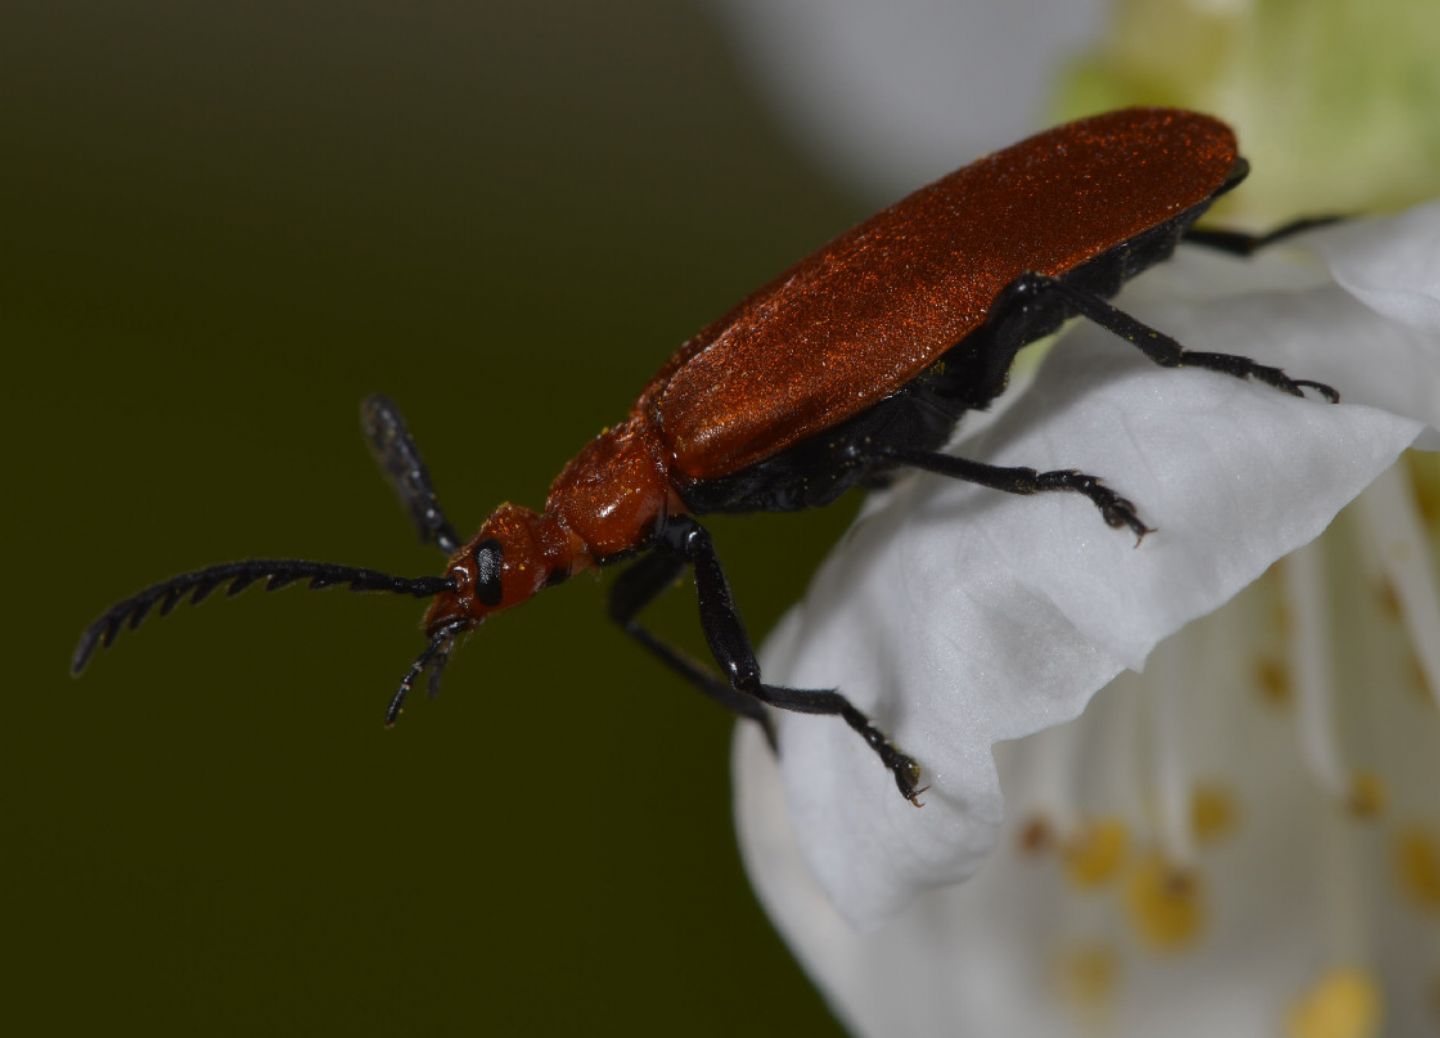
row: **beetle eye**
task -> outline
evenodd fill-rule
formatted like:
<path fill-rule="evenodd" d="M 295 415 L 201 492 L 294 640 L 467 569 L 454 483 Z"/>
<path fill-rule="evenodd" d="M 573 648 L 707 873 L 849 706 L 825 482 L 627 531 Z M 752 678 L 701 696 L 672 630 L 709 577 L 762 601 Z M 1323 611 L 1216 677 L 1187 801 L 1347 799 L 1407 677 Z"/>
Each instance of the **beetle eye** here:
<path fill-rule="evenodd" d="M 496 606 L 501 602 L 502 596 L 501 574 L 502 568 L 502 545 L 497 539 L 487 539 L 476 546 L 474 553 L 476 578 L 475 583 L 475 595 L 481 603 L 487 606 Z"/>

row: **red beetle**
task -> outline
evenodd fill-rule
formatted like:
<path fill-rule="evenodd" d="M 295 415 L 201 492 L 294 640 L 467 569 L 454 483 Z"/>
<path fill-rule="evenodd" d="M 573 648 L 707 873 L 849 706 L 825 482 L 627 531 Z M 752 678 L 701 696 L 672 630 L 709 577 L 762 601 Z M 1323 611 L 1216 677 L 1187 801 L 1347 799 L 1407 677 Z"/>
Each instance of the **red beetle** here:
<path fill-rule="evenodd" d="M 826 505 L 853 485 L 875 482 L 898 468 L 919 468 L 1014 493 L 1069 490 L 1091 499 L 1109 525 L 1147 533 L 1134 506 L 1090 474 L 990 466 L 939 452 L 966 410 L 985 407 L 1002 391 L 1016 351 L 1078 314 L 1107 328 L 1162 365 L 1198 367 L 1256 379 L 1299 396 L 1307 385 L 1334 402 L 1335 390 L 1235 355 L 1194 352 L 1106 303 L 1129 277 L 1170 256 L 1179 241 L 1194 241 L 1240 254 L 1320 221 L 1302 221 L 1265 236 L 1194 230 L 1193 223 L 1248 172 L 1230 128 L 1210 117 L 1186 111 L 1150 108 L 1118 111 L 1057 127 L 964 167 L 882 211 L 793 266 L 686 343 L 642 390 L 625 418 L 587 444 L 556 478 L 541 512 L 503 503 L 463 545 L 437 504 L 428 473 L 397 409 L 381 396 L 362 406 L 367 439 L 423 535 L 451 556 L 444 577 L 412 579 L 310 561 L 250 560 L 183 574 L 116 604 L 83 632 L 72 670 L 157 606 L 165 614 L 187 595 L 196 603 L 223 583 L 231 594 L 262 578 L 269 590 L 299 580 L 435 598 L 424 619 L 429 644 L 408 670 L 389 706 L 387 721 L 394 722 L 414 681 L 429 667 L 432 692 L 460 633 L 580 571 L 634 559 L 611 589 L 610 614 L 638 641 L 703 692 L 771 732 L 765 706 L 842 717 L 877 753 L 905 797 L 917 803 L 920 768 L 838 692 L 766 685 L 709 536 L 695 516 L 713 512 L 784 511 Z M 688 567 L 694 567 L 703 630 L 724 677 L 696 664 L 637 624 L 636 614 Z"/>

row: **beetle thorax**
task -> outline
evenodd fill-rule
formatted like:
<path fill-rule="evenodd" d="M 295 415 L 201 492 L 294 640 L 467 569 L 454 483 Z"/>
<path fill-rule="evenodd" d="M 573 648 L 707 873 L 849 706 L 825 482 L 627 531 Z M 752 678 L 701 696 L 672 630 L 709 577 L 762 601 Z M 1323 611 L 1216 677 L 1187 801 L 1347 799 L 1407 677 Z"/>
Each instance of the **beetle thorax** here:
<path fill-rule="evenodd" d="M 605 431 L 590 442 L 565 468 L 550 488 L 545 511 L 579 539 L 589 560 L 599 561 L 646 543 L 665 511 L 675 511 L 678 503 L 669 482 L 665 450 L 649 424 L 636 415 Z"/>

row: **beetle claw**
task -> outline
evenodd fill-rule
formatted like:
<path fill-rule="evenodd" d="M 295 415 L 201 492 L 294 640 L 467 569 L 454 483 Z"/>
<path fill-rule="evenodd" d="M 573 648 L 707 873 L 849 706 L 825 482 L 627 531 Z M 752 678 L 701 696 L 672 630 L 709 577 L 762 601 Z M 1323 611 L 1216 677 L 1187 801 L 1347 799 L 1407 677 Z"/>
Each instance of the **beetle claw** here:
<path fill-rule="evenodd" d="M 890 764 L 897 786 L 904 797 L 916 808 L 924 806 L 919 797 L 929 789 L 929 785 L 916 789 L 916 784 L 922 772 L 918 763 L 907 755 L 896 752 Z"/>
<path fill-rule="evenodd" d="M 1315 380 L 1294 380 L 1296 387 L 1308 387 L 1316 390 L 1328 402 L 1334 404 L 1340 402 L 1341 398 L 1339 392 L 1327 384 L 1316 381 Z"/>

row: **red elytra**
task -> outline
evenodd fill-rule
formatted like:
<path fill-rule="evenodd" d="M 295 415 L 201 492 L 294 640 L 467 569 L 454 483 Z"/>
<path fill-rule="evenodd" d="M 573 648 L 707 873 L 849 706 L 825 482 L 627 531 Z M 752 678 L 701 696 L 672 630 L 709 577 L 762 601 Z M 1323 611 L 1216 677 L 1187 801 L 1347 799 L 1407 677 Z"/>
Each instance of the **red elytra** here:
<path fill-rule="evenodd" d="M 779 276 L 688 343 L 642 396 L 636 411 L 650 421 L 674 471 L 691 480 L 727 475 L 837 423 L 907 383 L 983 323 L 1000 292 L 1026 270 L 1057 277 L 1211 197 L 1225 182 L 1239 157 L 1233 131 L 1212 117 L 1181 111 L 1143 109 L 1122 111 L 1050 130 L 953 172 L 865 221 Z"/>
<path fill-rule="evenodd" d="M 1077 314 L 1106 327 L 1161 365 L 1198 367 L 1261 381 L 1299 396 L 1309 386 L 1335 401 L 1335 390 L 1231 354 L 1195 353 L 1105 302 L 1129 279 L 1189 240 L 1241 254 L 1317 222 L 1303 220 L 1265 236 L 1196 230 L 1191 225 L 1247 172 L 1230 128 L 1211 117 L 1183 110 L 1125 109 L 1060 126 L 970 164 L 882 211 L 786 271 L 681 347 L 639 395 L 624 420 L 589 442 L 555 479 L 540 513 L 506 502 L 462 545 L 438 505 L 425 467 L 398 410 L 381 396 L 365 402 L 365 427 L 372 449 L 425 538 L 451 555 L 444 577 L 407 579 L 363 569 L 299 560 L 250 560 L 183 574 L 119 602 L 85 630 L 71 663 L 74 670 L 158 605 L 162 615 L 187 596 L 196 602 L 222 584 L 232 593 L 262 578 L 270 589 L 298 580 L 435 598 L 424 619 L 430 641 L 403 679 L 386 715 L 393 722 L 414 682 L 430 667 L 432 692 L 459 634 L 580 570 L 635 559 L 611 588 L 610 614 L 640 643 L 702 692 L 774 733 L 766 706 L 842 717 L 880 757 L 903 795 L 918 804 L 920 767 L 839 692 L 766 685 L 708 534 L 696 514 L 813 508 L 900 468 L 916 468 L 1018 494 L 1063 490 L 1089 498 L 1110 526 L 1148 533 L 1133 504 L 1088 473 L 992 467 L 940 451 L 964 412 L 985 406 L 1002 391 L 1015 352 Z M 694 570 L 704 633 L 724 676 L 716 676 L 656 639 L 635 618 L 688 567 Z"/>

